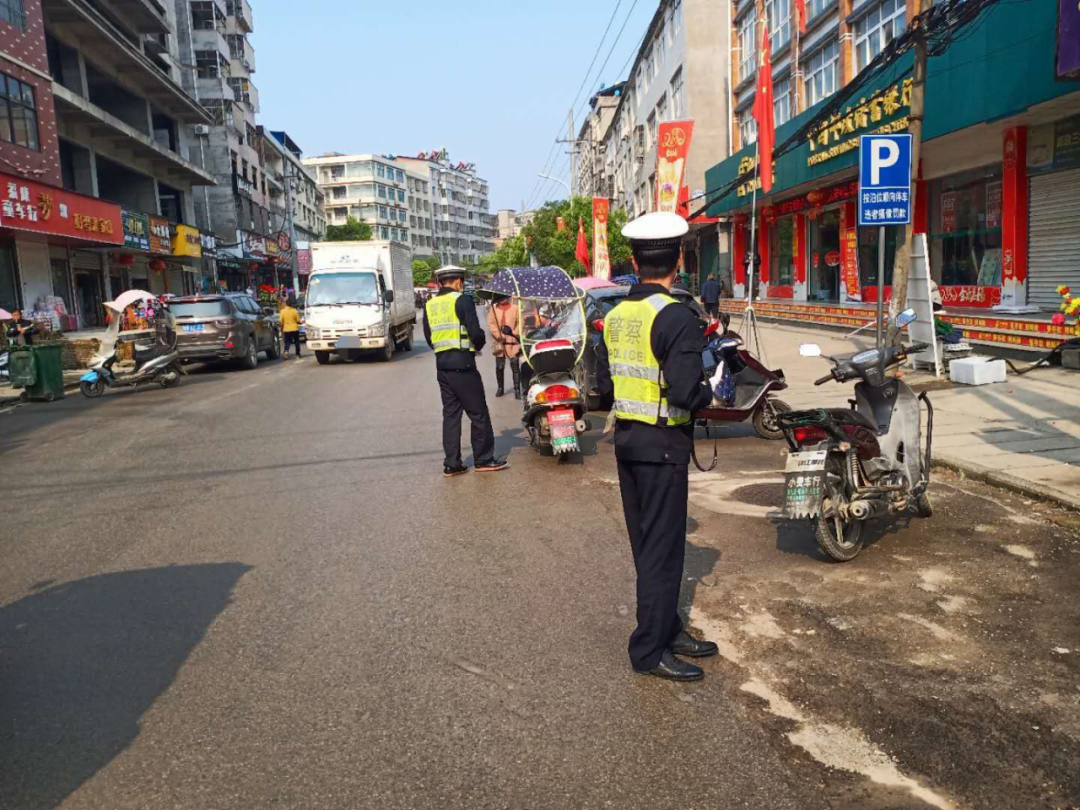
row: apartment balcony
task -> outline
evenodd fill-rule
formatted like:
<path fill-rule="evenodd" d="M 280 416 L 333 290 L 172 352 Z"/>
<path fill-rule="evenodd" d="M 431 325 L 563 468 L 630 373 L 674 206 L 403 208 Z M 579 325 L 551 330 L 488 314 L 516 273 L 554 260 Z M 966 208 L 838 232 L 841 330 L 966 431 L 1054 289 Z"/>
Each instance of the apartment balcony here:
<path fill-rule="evenodd" d="M 230 33 L 248 34 L 253 32 L 253 20 L 250 3 L 246 0 L 227 0 L 227 14 L 229 29 Z"/>
<path fill-rule="evenodd" d="M 258 91 L 252 82 L 246 78 L 232 77 L 227 81 L 232 90 L 236 101 L 249 107 L 253 113 L 258 113 L 260 109 Z"/>
<path fill-rule="evenodd" d="M 115 145 L 144 160 L 149 160 L 162 176 L 158 179 L 170 179 L 174 182 L 184 182 L 196 185 L 216 185 L 215 177 L 155 140 L 151 135 L 140 131 L 58 83 L 53 81 L 52 87 L 58 126 L 61 132 L 88 131 L 92 138 L 108 139 Z"/>
<path fill-rule="evenodd" d="M 227 40 L 221 31 L 212 28 L 192 30 L 192 42 L 193 50 L 202 52 L 213 51 L 223 57 L 226 62 L 232 58 Z"/>
<path fill-rule="evenodd" d="M 95 67 L 121 84 L 130 92 L 146 99 L 161 111 L 183 123 L 211 123 L 210 114 L 177 84 L 163 68 L 145 54 L 141 47 L 141 41 L 117 27 L 97 8 L 84 0 L 43 0 L 42 7 L 50 32 L 62 43 L 81 52 L 93 54 Z"/>
<path fill-rule="evenodd" d="M 254 73 L 256 69 L 255 54 L 254 49 L 245 37 L 235 36 L 229 41 L 229 52 L 232 63 L 233 75 L 240 75 Z"/>

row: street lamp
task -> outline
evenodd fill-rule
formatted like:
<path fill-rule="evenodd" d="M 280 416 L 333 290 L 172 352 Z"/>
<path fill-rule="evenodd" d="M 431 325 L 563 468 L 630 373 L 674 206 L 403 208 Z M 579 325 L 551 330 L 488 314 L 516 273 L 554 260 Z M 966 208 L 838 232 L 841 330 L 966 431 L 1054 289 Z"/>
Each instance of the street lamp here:
<path fill-rule="evenodd" d="M 543 179 L 544 179 L 556 182 L 560 184 L 566 188 L 568 195 L 568 199 L 572 201 L 572 191 L 570 187 L 566 182 L 554 177 L 541 173 L 538 176 Z"/>

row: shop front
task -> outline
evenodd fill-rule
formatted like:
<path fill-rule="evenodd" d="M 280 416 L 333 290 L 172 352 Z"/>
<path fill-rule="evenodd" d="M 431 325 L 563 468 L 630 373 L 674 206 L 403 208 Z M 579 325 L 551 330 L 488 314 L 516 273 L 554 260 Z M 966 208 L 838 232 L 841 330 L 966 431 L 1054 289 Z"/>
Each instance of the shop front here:
<path fill-rule="evenodd" d="M 913 230 L 928 246 L 931 273 L 949 310 L 996 311 L 1047 320 L 1060 304 L 1058 285 L 1080 287 L 1080 206 L 1075 201 L 1080 182 L 1080 84 L 1055 81 L 1053 65 L 1055 27 L 1051 5 L 1020 8 L 1004 4 L 987 10 L 988 19 L 929 63 L 922 160 L 917 175 Z M 856 225 L 858 143 L 861 135 L 907 131 L 910 102 L 912 59 L 910 53 L 852 95 L 851 101 L 826 120 L 817 118 L 824 102 L 776 129 L 778 145 L 801 132 L 795 146 L 774 160 L 774 184 L 768 196 L 758 187 L 754 212 L 755 146 L 749 146 L 707 172 L 708 215 L 726 217 L 731 229 L 737 298 L 747 295 L 746 267 L 756 266 L 754 298 L 789 306 L 848 308 L 852 313 L 875 302 L 879 283 L 889 297 L 897 247 L 905 236 L 902 227 L 885 227 L 884 277 L 879 279 L 879 228 Z M 1025 41 L 1015 41 L 1018 29 L 1042 32 Z M 992 86 L 994 93 L 974 94 L 969 88 Z"/>
<path fill-rule="evenodd" d="M 21 309 L 25 317 L 45 323 L 54 331 L 67 332 L 100 323 L 102 317 L 101 304 L 109 289 L 100 252 L 101 247 L 122 244 L 121 207 L 101 200 L 22 178 L 0 174 L 0 306 L 8 310 Z"/>

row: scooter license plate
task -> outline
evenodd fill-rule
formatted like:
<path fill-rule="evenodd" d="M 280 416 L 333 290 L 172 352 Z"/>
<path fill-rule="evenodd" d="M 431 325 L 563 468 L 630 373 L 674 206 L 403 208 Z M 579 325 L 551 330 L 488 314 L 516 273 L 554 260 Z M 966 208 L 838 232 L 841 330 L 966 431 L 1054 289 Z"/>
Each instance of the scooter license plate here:
<path fill-rule="evenodd" d="M 577 442 L 576 418 L 572 409 L 558 409 L 549 412 L 547 416 L 551 434 L 552 446 L 556 453 L 577 450 Z"/>
<path fill-rule="evenodd" d="M 784 516 L 790 519 L 809 518 L 816 516 L 820 511 L 825 492 L 825 469 L 828 452 L 823 450 L 789 454 L 785 470 L 785 491 Z"/>

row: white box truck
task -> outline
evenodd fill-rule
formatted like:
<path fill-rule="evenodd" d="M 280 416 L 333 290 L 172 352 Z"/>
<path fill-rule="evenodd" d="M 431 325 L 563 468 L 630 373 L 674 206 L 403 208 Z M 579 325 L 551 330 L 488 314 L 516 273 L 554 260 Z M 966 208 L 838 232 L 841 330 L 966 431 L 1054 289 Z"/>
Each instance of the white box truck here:
<path fill-rule="evenodd" d="M 344 360 L 354 360 L 363 352 L 378 351 L 381 360 L 389 362 L 395 349 L 411 350 L 417 314 L 412 280 L 411 249 L 402 243 L 390 241 L 363 241 L 359 242 L 321 242 L 311 244 L 312 268 L 306 295 L 305 316 L 307 345 L 314 353 L 319 364 L 327 364 L 333 352 Z"/>

